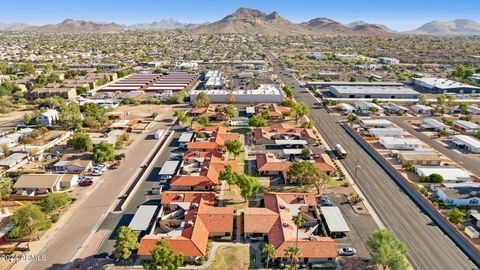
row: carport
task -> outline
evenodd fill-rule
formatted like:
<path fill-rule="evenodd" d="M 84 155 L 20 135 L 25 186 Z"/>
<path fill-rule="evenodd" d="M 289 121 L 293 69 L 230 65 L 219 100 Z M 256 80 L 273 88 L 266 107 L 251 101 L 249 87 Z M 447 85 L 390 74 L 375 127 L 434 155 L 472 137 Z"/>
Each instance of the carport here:
<path fill-rule="evenodd" d="M 330 207 L 321 207 L 321 211 L 323 219 L 326 225 L 326 229 L 329 236 L 333 238 L 338 238 L 345 237 L 350 230 L 339 208 L 334 206 Z"/>

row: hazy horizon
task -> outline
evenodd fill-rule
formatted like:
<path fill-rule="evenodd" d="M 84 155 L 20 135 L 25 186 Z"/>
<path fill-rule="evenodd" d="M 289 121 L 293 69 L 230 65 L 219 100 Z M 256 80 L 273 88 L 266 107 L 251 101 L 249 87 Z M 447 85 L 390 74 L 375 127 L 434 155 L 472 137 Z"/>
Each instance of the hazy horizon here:
<path fill-rule="evenodd" d="M 207 0 L 200 3 L 190 0 L 175 2 L 162 2 L 145 0 L 129 1 L 115 1 L 109 0 L 101 1 L 83 0 L 85 1 L 73 0 L 68 2 L 56 0 L 45 2 L 26 0 L 21 2 L 10 2 L 2 3 L 3 14 L 0 23 L 26 23 L 32 25 L 41 25 L 58 23 L 66 19 L 85 20 L 100 22 L 112 22 L 120 24 L 128 24 L 147 23 L 164 19 L 173 19 L 185 23 L 202 23 L 216 21 L 242 7 L 257 9 L 267 13 L 276 11 L 285 18 L 295 23 L 307 21 L 314 18 L 325 17 L 338 21 L 345 24 L 360 20 L 376 24 L 382 24 L 396 31 L 409 31 L 433 20 L 446 21 L 461 19 L 480 20 L 480 2 L 468 0 L 458 1 L 436 1 L 432 0 L 420 1 L 407 0 L 393 4 L 388 1 L 371 0 L 317 1 L 302 0 L 293 2 L 284 0 L 276 1 L 271 0 L 259 1 L 243 1 L 235 0 L 219 5 L 218 1 Z"/>

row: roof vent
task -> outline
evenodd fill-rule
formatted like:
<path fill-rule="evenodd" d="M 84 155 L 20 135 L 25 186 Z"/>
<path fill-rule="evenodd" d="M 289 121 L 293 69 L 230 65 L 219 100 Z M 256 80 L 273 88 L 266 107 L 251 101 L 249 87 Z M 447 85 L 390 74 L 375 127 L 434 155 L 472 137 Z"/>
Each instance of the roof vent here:
<path fill-rule="evenodd" d="M 287 227 L 290 225 L 286 222 L 282 223 L 283 227 Z"/>
<path fill-rule="evenodd" d="M 285 205 L 279 205 L 280 210 L 281 209 L 285 209 Z"/>
<path fill-rule="evenodd" d="M 192 209 L 194 209 L 198 207 L 198 203 L 192 203 L 191 206 Z"/>
<path fill-rule="evenodd" d="M 194 224 L 193 220 L 189 220 L 187 223 L 188 226 L 193 226 Z"/>

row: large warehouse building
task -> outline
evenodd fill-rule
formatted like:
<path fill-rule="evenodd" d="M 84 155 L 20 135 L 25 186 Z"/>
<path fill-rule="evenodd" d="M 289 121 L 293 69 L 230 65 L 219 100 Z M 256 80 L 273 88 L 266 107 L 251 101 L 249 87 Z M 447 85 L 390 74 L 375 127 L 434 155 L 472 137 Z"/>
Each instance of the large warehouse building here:
<path fill-rule="evenodd" d="M 396 99 L 416 99 L 419 97 L 420 93 L 407 86 L 332 86 L 328 89 L 335 97 L 340 98 L 373 98 Z"/>
<path fill-rule="evenodd" d="M 251 90 L 195 90 L 190 93 L 190 97 L 191 101 L 196 100 L 198 96 L 201 92 L 205 92 L 208 96 L 211 103 L 225 103 L 229 102 L 245 104 L 249 104 L 266 102 L 273 103 L 280 103 L 285 99 L 284 94 L 279 85 L 275 84 L 261 84 L 257 89 Z"/>
<path fill-rule="evenodd" d="M 459 82 L 451 80 L 444 78 L 440 78 L 431 77 L 427 78 L 412 78 L 413 83 L 422 87 L 435 93 L 480 93 L 480 87 L 478 87 Z"/>

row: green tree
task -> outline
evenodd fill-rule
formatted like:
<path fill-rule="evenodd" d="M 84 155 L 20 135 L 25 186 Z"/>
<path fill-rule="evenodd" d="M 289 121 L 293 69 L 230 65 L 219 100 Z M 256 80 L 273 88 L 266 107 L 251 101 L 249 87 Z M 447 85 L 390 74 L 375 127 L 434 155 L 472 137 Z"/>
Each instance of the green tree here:
<path fill-rule="evenodd" d="M 448 213 L 448 219 L 454 224 L 458 224 L 464 222 L 465 214 L 465 213 L 457 208 L 452 208 Z"/>
<path fill-rule="evenodd" d="M 380 265 L 383 270 L 387 268 L 391 270 L 403 270 L 408 268 L 408 263 L 405 259 L 405 255 L 407 254 L 407 250 L 404 244 L 399 241 L 393 233 L 393 232 L 387 229 L 379 230 L 372 233 L 367 241 L 367 245 L 371 251 L 372 257 L 372 263 Z"/>
<path fill-rule="evenodd" d="M 204 107 L 208 105 L 209 104 L 209 100 L 208 95 L 204 92 L 202 92 L 198 94 L 197 99 L 192 102 L 192 104 L 196 107 Z"/>
<path fill-rule="evenodd" d="M 65 193 L 51 193 L 44 197 L 39 203 L 41 210 L 45 213 L 49 213 L 71 203 L 71 198 Z"/>
<path fill-rule="evenodd" d="M 379 108 L 375 106 L 371 106 L 370 108 L 369 106 L 369 111 L 373 113 L 377 113 L 379 110 Z"/>
<path fill-rule="evenodd" d="M 158 241 L 156 246 L 151 252 L 152 256 L 152 260 L 148 263 L 144 265 L 144 269 L 151 270 L 155 270 L 159 269 L 166 270 L 175 270 L 179 268 L 183 264 L 184 260 L 183 254 L 175 255 L 171 249 L 170 245 L 165 241 Z"/>
<path fill-rule="evenodd" d="M 2 177 L 0 181 L 0 199 L 5 200 L 3 199 L 8 199 L 13 190 L 13 184 L 11 178 L 6 177 Z"/>
<path fill-rule="evenodd" d="M 225 142 L 225 148 L 226 148 L 228 152 L 233 153 L 235 159 L 241 152 L 242 148 L 242 144 L 237 140 L 229 140 Z"/>
<path fill-rule="evenodd" d="M 200 116 L 198 116 L 196 120 L 199 124 L 203 126 L 207 126 L 209 124 L 209 120 L 208 116 L 204 115 Z"/>
<path fill-rule="evenodd" d="M 305 222 L 305 221 L 301 213 L 299 213 L 299 214 L 292 217 L 292 220 L 294 224 L 295 224 L 297 228 L 296 229 L 296 237 L 295 246 L 297 249 L 298 245 L 298 242 L 299 230 L 304 226 Z"/>
<path fill-rule="evenodd" d="M 447 105 L 451 107 L 452 106 L 453 106 L 455 102 L 455 98 L 456 99 L 454 95 L 448 95 L 447 98 Z"/>
<path fill-rule="evenodd" d="M 233 167 L 229 164 L 225 166 L 225 170 L 220 172 L 220 177 L 219 175 L 220 180 L 225 181 L 226 181 L 229 186 L 229 190 L 231 187 L 231 185 L 233 185 L 237 183 L 237 178 L 236 173 L 233 172 L 232 168 Z"/>
<path fill-rule="evenodd" d="M 356 82 L 357 80 L 357 78 L 355 76 L 351 76 L 349 81 L 352 82 Z"/>
<path fill-rule="evenodd" d="M 49 224 L 45 218 L 45 214 L 41 211 L 40 207 L 34 204 L 30 204 L 20 208 L 13 214 L 12 219 L 14 223 L 14 227 L 9 233 L 9 237 L 16 238 L 30 235 L 36 231 L 45 229 Z"/>
<path fill-rule="evenodd" d="M 287 175 L 289 179 L 293 181 L 293 180 L 298 184 L 300 184 L 300 186 L 313 184 L 314 180 L 314 178 L 318 176 L 319 173 L 317 168 L 310 162 L 302 161 L 304 162 L 294 162 L 287 172 Z"/>
<path fill-rule="evenodd" d="M 468 103 L 464 102 L 460 102 L 458 106 L 458 107 L 462 114 L 467 115 L 468 113 L 469 106 Z"/>
<path fill-rule="evenodd" d="M 88 91 L 89 90 L 85 87 L 83 87 L 79 86 L 81 87 L 76 87 L 76 94 L 79 95 L 86 94 Z"/>
<path fill-rule="evenodd" d="M 282 88 L 282 89 L 285 94 L 287 98 L 292 98 L 293 96 L 293 92 L 290 85 L 284 85 Z"/>
<path fill-rule="evenodd" d="M 402 163 L 402 169 L 405 171 L 413 172 L 415 167 L 414 166 L 413 162 L 411 161 L 407 161 Z"/>
<path fill-rule="evenodd" d="M 418 99 L 418 103 L 422 105 L 426 105 L 428 102 L 428 101 L 425 95 L 423 94 L 421 94 Z"/>
<path fill-rule="evenodd" d="M 249 125 L 255 127 L 261 127 L 265 126 L 266 122 L 264 118 L 261 116 L 259 116 L 255 115 L 251 117 L 249 121 Z"/>
<path fill-rule="evenodd" d="M 114 258 L 117 263 L 120 260 L 128 260 L 132 254 L 132 251 L 136 250 L 139 246 L 138 239 L 138 235 L 132 231 L 131 227 L 126 226 L 122 226 L 118 229 L 114 247 Z"/>
<path fill-rule="evenodd" d="M 358 117 L 357 115 L 353 113 L 349 113 L 347 116 L 347 120 L 351 127 L 356 121 L 358 121 Z"/>
<path fill-rule="evenodd" d="M 235 117 L 236 113 L 236 109 L 234 105 L 230 104 L 226 107 L 225 111 L 225 115 L 227 120 L 230 120 Z"/>
<path fill-rule="evenodd" d="M 69 139 L 67 144 L 72 147 L 76 150 L 85 151 L 92 151 L 93 147 L 93 144 L 89 134 L 80 132 L 82 133 L 75 133 L 71 139 Z"/>
<path fill-rule="evenodd" d="M 188 122 L 189 118 L 186 114 L 186 112 L 182 110 L 176 110 L 174 114 L 174 117 L 178 117 L 177 118 L 181 125 L 182 125 L 187 122 Z"/>
<path fill-rule="evenodd" d="M 297 264 L 298 258 L 300 255 L 300 250 L 299 248 L 295 246 L 290 246 L 292 247 L 288 247 L 284 255 L 290 258 L 290 265 L 289 269 L 291 270 L 293 269 L 297 269 Z"/>
<path fill-rule="evenodd" d="M 61 122 L 64 127 L 64 128 L 71 129 L 76 129 L 81 128 L 82 120 L 82 113 L 81 115 L 79 104 L 73 102 L 69 104 L 65 104 L 61 106 L 60 115 Z"/>
<path fill-rule="evenodd" d="M 241 194 L 245 199 L 247 202 L 247 198 L 252 196 L 256 194 L 256 193 L 260 188 L 261 186 L 256 177 L 249 176 L 245 174 L 241 173 L 241 174 L 237 173 L 236 176 L 236 183 L 240 189 L 241 193 Z"/>
<path fill-rule="evenodd" d="M 309 107 L 305 104 L 303 103 L 294 103 L 291 109 L 290 115 L 294 117 L 297 123 L 298 123 L 298 120 L 303 117 L 309 115 L 310 111 Z"/>
<path fill-rule="evenodd" d="M 266 263 L 265 269 L 268 269 L 268 265 L 271 260 L 276 258 L 276 250 L 274 245 L 270 244 L 267 243 L 262 246 L 262 253 L 265 258 L 265 265 Z"/>
<path fill-rule="evenodd" d="M 443 106 L 445 103 L 447 99 L 448 98 L 444 95 L 442 94 L 438 96 L 437 99 L 437 103 L 439 106 Z"/>
<path fill-rule="evenodd" d="M 102 163 L 110 161 L 113 161 L 115 158 L 115 154 L 114 147 L 106 141 L 102 141 L 94 147 L 93 152 L 92 160 L 96 163 Z"/>
<path fill-rule="evenodd" d="M 311 149 L 307 147 L 303 149 L 302 148 L 301 154 L 302 158 L 306 160 L 310 159 L 310 157 L 312 153 Z"/>

